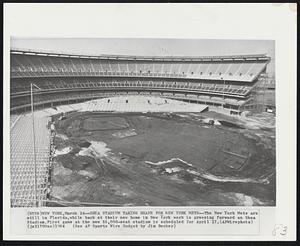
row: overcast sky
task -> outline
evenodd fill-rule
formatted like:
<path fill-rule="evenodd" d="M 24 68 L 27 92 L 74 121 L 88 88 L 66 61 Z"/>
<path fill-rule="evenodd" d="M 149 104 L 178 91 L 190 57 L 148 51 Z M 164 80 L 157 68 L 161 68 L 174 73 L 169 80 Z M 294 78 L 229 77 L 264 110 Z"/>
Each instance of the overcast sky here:
<path fill-rule="evenodd" d="M 268 71 L 273 74 L 275 70 L 274 64 L 275 52 L 275 42 L 267 40 L 220 40 L 198 39 L 119 39 L 71 38 L 11 38 L 11 48 L 28 49 L 59 52 L 66 53 L 73 53 L 91 55 L 111 54 L 112 55 L 137 55 L 158 56 L 162 55 L 173 56 L 203 56 L 226 55 L 236 55 L 259 54 L 265 53 L 270 56 L 272 60 L 268 67 Z"/>

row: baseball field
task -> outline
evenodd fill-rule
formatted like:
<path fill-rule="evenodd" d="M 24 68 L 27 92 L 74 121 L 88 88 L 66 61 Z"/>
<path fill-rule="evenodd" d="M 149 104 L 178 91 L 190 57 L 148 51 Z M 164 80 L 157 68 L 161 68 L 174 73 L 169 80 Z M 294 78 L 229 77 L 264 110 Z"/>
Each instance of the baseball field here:
<path fill-rule="evenodd" d="M 275 205 L 276 196 L 275 183 L 275 128 L 252 129 L 248 127 L 230 127 L 220 124 L 217 119 L 221 117 L 214 115 L 211 120 L 207 120 L 212 115 L 206 114 L 120 113 L 71 113 L 63 120 L 55 118 L 57 134 L 54 139 L 54 145 L 58 151 L 68 147 L 70 152 L 55 156 L 51 176 L 51 194 L 52 198 L 70 202 L 74 202 L 74 206 L 192 206 L 215 206 L 222 205 L 235 206 L 260 205 L 271 206 Z"/>

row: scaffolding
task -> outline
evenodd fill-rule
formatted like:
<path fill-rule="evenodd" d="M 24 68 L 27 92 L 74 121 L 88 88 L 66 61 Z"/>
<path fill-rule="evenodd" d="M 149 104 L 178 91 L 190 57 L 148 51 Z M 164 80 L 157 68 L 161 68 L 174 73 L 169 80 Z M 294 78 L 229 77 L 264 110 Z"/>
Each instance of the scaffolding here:
<path fill-rule="evenodd" d="M 258 78 L 255 84 L 251 90 L 247 102 L 242 106 L 240 108 L 241 111 L 250 111 L 254 113 L 260 113 L 266 111 L 267 103 L 266 98 L 266 94 L 268 87 L 269 81 L 269 77 L 267 73 L 262 73 Z"/>

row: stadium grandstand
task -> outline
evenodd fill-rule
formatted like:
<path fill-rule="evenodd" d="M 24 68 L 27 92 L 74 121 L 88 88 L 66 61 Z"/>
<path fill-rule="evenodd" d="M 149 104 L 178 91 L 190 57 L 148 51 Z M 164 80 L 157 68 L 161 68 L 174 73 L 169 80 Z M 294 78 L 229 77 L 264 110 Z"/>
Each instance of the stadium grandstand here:
<path fill-rule="evenodd" d="M 10 106 L 11 116 L 10 120 L 11 148 L 11 207 L 46 206 L 49 183 L 49 171 L 53 154 L 52 144 L 51 115 L 85 108 L 108 108 L 89 104 L 84 106 L 83 102 L 99 99 L 123 96 L 139 95 L 148 98 L 155 97 L 170 100 L 174 99 L 203 106 L 194 109 L 204 109 L 205 107 L 231 115 L 240 115 L 244 111 L 255 107 L 255 91 L 265 72 L 270 59 L 266 54 L 233 56 L 177 57 L 159 56 L 116 56 L 112 55 L 92 56 L 12 49 L 10 53 Z M 32 143 L 32 126 L 30 110 L 33 105 L 35 110 L 34 127 L 36 133 L 36 148 Z M 32 105 L 31 87 L 34 83 L 34 100 Z M 36 156 L 32 155 L 35 147 Z"/>
<path fill-rule="evenodd" d="M 42 206 L 47 197 L 48 190 L 48 179 L 51 160 L 51 149 L 52 141 L 50 129 L 46 128 L 49 121 L 49 117 L 35 117 L 35 130 L 37 131 L 36 135 L 38 136 L 35 140 L 36 144 L 33 146 L 32 123 L 31 115 L 25 114 L 27 115 L 12 115 L 10 123 L 10 139 L 11 143 L 10 147 L 11 179 L 11 206 L 16 207 Z M 34 157 L 33 153 L 33 148 L 35 148 L 36 154 Z M 34 203 L 37 198 L 38 204 Z M 33 165 L 36 160 L 37 165 Z"/>
<path fill-rule="evenodd" d="M 137 57 L 129 56 L 89 56 L 20 50 L 12 49 L 11 54 L 11 112 L 23 112 L 30 109 L 30 83 L 36 84 L 41 90 L 35 92 L 35 107 L 46 107 L 105 97 L 122 93 L 146 93 L 150 95 L 154 94 L 164 97 L 199 103 L 222 109 L 227 113 L 236 115 L 253 105 L 252 92 L 261 75 L 265 73 L 270 58 L 264 54 L 260 55 L 199 57 L 153 57 L 141 56 Z"/>

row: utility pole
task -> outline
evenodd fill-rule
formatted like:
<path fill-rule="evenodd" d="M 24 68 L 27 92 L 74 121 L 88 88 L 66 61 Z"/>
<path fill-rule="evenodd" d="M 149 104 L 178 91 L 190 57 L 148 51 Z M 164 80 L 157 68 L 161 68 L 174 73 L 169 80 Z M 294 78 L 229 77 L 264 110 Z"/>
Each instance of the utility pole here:
<path fill-rule="evenodd" d="M 221 79 L 223 80 L 223 107 L 224 109 L 225 101 L 225 81 L 222 77 Z"/>
<path fill-rule="evenodd" d="M 34 165 L 34 181 L 35 199 L 35 204 L 37 208 L 39 205 L 38 199 L 37 182 L 37 173 L 36 156 L 36 152 L 35 135 L 34 118 L 34 109 L 33 92 L 33 86 L 34 86 L 39 89 L 42 89 L 35 85 L 36 84 L 31 83 L 31 104 L 32 122 L 32 129 L 33 143 L 33 147 Z"/>

